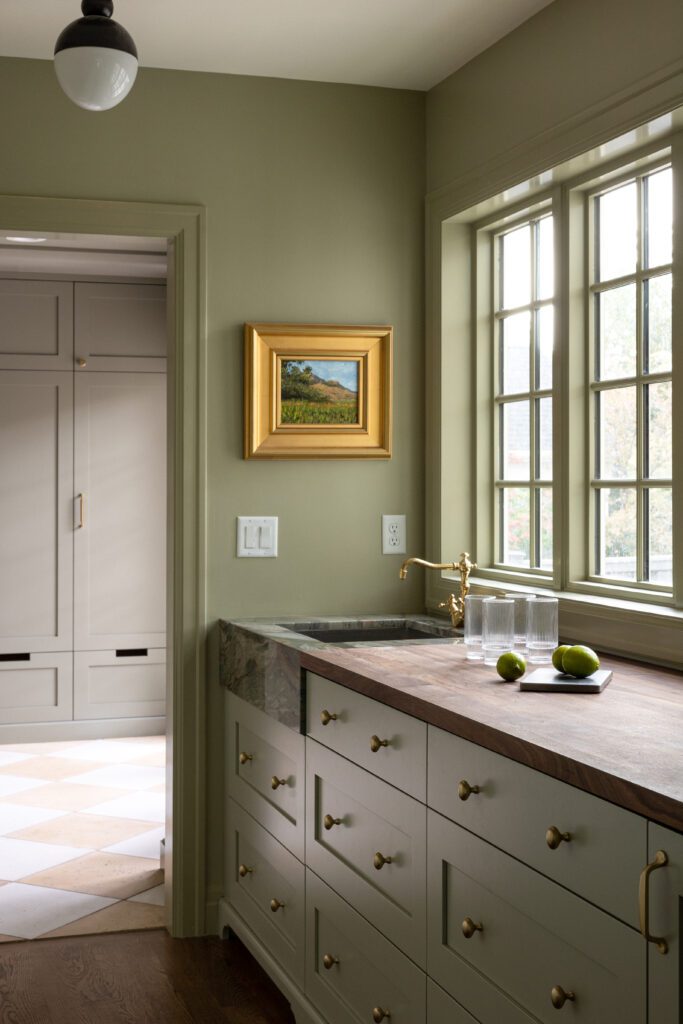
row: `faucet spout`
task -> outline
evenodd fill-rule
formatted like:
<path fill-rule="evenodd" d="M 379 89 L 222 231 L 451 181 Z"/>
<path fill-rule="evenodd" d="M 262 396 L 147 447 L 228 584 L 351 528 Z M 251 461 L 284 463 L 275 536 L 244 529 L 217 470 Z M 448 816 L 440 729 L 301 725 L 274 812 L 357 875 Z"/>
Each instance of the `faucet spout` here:
<path fill-rule="evenodd" d="M 402 564 L 399 571 L 399 580 L 405 580 L 408 574 L 408 570 L 411 565 L 418 565 L 430 569 L 437 570 L 460 571 L 460 593 L 458 597 L 450 593 L 448 600 L 439 604 L 439 608 L 446 608 L 450 615 L 453 627 L 457 628 L 464 621 L 465 599 L 470 589 L 469 577 L 473 569 L 478 566 L 470 560 L 469 552 L 462 552 L 458 563 L 433 563 L 417 557 L 408 558 Z"/>

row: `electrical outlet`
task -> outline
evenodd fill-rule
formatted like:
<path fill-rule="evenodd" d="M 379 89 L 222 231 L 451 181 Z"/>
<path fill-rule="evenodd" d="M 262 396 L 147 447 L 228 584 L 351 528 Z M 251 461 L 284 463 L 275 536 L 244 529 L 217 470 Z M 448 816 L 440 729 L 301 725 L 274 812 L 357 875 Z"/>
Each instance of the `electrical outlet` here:
<path fill-rule="evenodd" d="M 406 554 L 406 515 L 385 515 L 382 515 L 382 554 Z"/>

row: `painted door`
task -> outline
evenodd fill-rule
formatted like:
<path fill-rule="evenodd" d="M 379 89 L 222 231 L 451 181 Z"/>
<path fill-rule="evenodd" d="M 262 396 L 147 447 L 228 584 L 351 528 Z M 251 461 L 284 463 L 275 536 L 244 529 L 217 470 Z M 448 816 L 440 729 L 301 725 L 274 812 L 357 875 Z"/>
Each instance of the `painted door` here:
<path fill-rule="evenodd" d="M 648 862 L 655 865 L 659 851 L 666 853 L 666 864 L 652 870 L 648 880 L 650 903 L 646 924 L 650 934 L 657 941 L 648 941 L 649 1013 L 649 1024 L 679 1024 L 683 1019 L 683 945 L 681 941 L 681 931 L 683 923 L 683 835 L 650 822 L 648 828 Z"/>

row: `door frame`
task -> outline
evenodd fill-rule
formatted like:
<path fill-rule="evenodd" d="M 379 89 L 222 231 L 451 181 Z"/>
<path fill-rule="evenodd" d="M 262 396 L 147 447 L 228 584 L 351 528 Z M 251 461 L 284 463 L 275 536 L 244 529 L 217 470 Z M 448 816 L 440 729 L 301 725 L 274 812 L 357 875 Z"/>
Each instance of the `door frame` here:
<path fill-rule="evenodd" d="M 206 616 L 206 299 L 205 210 L 199 206 L 33 197 L 0 196 L 0 228 L 10 231 L 131 235 L 167 238 L 169 245 L 168 289 L 169 293 L 168 429 L 167 675 L 167 787 L 165 852 L 167 927 L 173 936 L 204 935 L 206 926 L 205 682 Z"/>

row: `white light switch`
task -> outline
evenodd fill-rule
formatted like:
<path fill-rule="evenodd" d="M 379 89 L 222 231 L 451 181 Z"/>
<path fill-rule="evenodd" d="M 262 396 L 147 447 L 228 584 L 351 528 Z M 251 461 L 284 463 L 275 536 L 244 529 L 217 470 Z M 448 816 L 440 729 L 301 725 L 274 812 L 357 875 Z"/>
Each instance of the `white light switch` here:
<path fill-rule="evenodd" d="M 250 517 L 238 516 L 237 521 L 237 557 L 277 557 L 278 551 L 278 517 Z"/>

